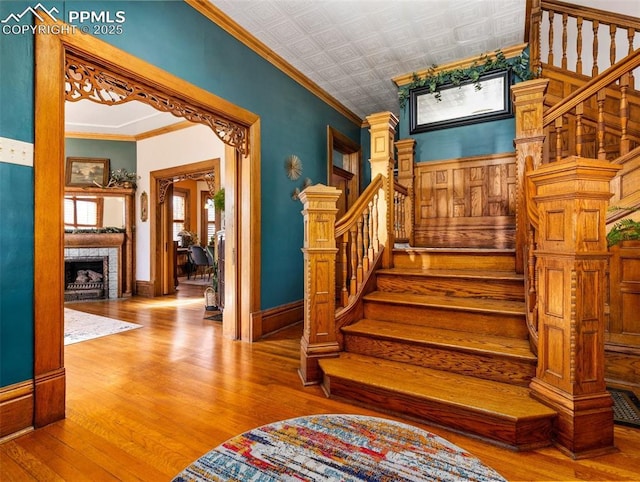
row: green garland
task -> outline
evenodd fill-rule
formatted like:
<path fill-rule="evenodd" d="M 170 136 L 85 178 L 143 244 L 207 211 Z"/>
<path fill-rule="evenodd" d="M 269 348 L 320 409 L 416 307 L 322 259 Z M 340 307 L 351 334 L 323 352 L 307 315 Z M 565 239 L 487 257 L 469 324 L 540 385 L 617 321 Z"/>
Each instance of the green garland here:
<path fill-rule="evenodd" d="M 412 89 L 426 86 L 438 101 L 441 100 L 441 94 L 438 89 L 443 85 L 450 84 L 457 86 L 466 81 L 471 80 L 475 85 L 476 90 L 481 90 L 480 77 L 484 74 L 494 70 L 510 69 L 521 80 L 530 80 L 536 76 L 529 70 L 529 57 L 527 51 L 515 57 L 507 59 L 502 51 L 496 50 L 494 59 L 484 54 L 467 68 L 444 71 L 436 71 L 437 66 L 430 67 L 425 76 L 420 77 L 414 72 L 412 83 L 399 87 L 398 92 L 400 108 L 404 109 Z"/>

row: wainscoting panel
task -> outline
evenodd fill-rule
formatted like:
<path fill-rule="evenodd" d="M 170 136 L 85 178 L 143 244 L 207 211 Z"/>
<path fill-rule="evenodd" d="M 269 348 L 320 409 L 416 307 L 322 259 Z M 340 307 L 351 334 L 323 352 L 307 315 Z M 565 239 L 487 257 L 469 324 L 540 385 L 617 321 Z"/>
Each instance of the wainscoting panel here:
<path fill-rule="evenodd" d="M 514 152 L 489 156 L 480 156 L 443 161 L 418 163 L 416 167 L 415 206 L 415 245 L 425 247 L 464 247 L 504 249 L 514 247 L 515 234 L 516 165 Z"/>

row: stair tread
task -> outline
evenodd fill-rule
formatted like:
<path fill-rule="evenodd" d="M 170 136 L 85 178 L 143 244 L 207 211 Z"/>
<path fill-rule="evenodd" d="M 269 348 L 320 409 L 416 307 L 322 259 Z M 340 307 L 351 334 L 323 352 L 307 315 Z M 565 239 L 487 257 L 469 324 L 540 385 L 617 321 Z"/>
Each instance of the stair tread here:
<path fill-rule="evenodd" d="M 365 301 L 371 301 L 392 303 L 446 308 L 454 310 L 464 310 L 489 313 L 499 313 L 520 315 L 524 315 L 525 311 L 525 303 L 520 301 L 490 299 L 484 298 L 469 298 L 448 296 L 375 291 L 363 297 Z"/>
<path fill-rule="evenodd" d="M 379 274 L 402 275 L 406 275 L 430 277 L 468 278 L 475 279 L 485 279 L 508 280 L 522 281 L 524 279 L 523 275 L 506 270 L 502 271 L 498 270 L 462 269 L 434 269 L 412 268 L 390 268 L 386 269 L 380 269 L 375 272 Z"/>
<path fill-rule="evenodd" d="M 499 355 L 519 358 L 528 361 L 536 361 L 536 357 L 531 351 L 529 341 L 525 339 L 460 331 L 417 325 L 368 319 L 363 319 L 355 323 L 342 328 L 343 332 L 347 334 L 355 334 L 382 339 L 401 341 L 428 346 L 437 346 L 492 355 Z"/>
<path fill-rule="evenodd" d="M 528 388 L 480 379 L 473 377 L 400 363 L 351 353 L 343 352 L 336 358 L 324 358 L 319 361 L 322 370 L 329 378 L 333 376 L 381 388 L 408 395 L 432 400 L 490 415 L 516 420 L 533 419 L 556 416 L 556 412 L 530 397 Z"/>
<path fill-rule="evenodd" d="M 476 252 L 482 254 L 514 254 L 516 249 L 510 248 L 483 248 L 467 247 L 469 248 L 461 247 L 427 247 L 405 246 L 394 246 L 393 251 L 396 252 L 424 252 L 447 253 L 447 252 L 454 253 L 463 253 L 467 254 Z"/>

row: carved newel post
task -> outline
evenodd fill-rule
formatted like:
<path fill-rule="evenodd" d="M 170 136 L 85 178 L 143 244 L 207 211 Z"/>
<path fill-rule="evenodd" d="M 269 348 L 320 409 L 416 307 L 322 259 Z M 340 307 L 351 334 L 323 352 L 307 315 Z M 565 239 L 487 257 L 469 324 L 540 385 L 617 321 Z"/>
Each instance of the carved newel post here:
<path fill-rule="evenodd" d="M 514 142 L 516 149 L 517 184 L 516 193 L 516 238 L 515 242 L 516 270 L 519 274 L 524 272 L 525 262 L 523 246 L 528 242 L 527 236 L 528 230 L 525 203 L 525 188 L 524 183 L 526 158 L 530 156 L 533 160 L 535 169 L 542 164 L 544 136 L 543 118 L 545 93 L 548 85 L 548 79 L 537 79 L 516 84 L 511 87 L 512 96 L 515 113 L 515 137 Z"/>
<path fill-rule="evenodd" d="M 392 267 L 394 239 L 394 177 L 393 173 L 395 161 L 394 156 L 394 145 L 395 129 L 398 124 L 398 118 L 391 112 L 381 112 L 365 117 L 369 124 L 371 152 L 370 153 L 371 179 L 375 178 L 378 174 L 382 174 L 384 178 L 384 186 L 385 198 L 378 201 L 378 218 L 385 221 L 378 223 L 378 241 L 385 246 L 382 259 L 382 264 L 384 268 Z"/>
<path fill-rule="evenodd" d="M 301 360 L 299 374 L 305 385 L 321 382 L 321 374 L 318 365 L 318 359 L 337 356 L 339 349 L 335 331 L 335 272 L 336 260 L 335 223 L 337 209 L 336 204 L 340 194 L 338 189 L 319 184 L 305 188 L 299 197 L 304 206 L 302 213 L 304 217 L 304 245 L 302 250 L 304 254 L 304 329 L 301 341 Z"/>
<path fill-rule="evenodd" d="M 537 250 L 539 285 L 539 340 L 537 373 L 530 385 L 533 397 L 554 408 L 559 414 L 554 427 L 554 441 L 559 448 L 577 459 L 614 450 L 612 400 L 606 389 L 604 375 L 604 333 L 605 279 L 609 256 L 606 243 L 605 220 L 610 190 L 610 182 L 619 168 L 607 162 L 575 157 L 546 165 L 528 174 L 536 187 L 535 199 L 539 213 L 539 233 Z"/>
<path fill-rule="evenodd" d="M 415 197 L 414 186 L 415 147 L 416 139 L 403 139 L 395 143 L 397 152 L 398 170 L 398 182 L 407 188 L 409 194 L 406 199 L 405 216 L 404 224 L 408 231 L 409 245 L 414 246 L 414 231 L 413 233 Z"/>

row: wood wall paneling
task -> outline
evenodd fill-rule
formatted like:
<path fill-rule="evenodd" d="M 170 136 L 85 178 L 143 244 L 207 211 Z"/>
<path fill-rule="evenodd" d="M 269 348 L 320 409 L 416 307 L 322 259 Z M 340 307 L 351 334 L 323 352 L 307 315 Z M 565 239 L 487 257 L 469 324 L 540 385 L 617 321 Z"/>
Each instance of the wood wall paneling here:
<path fill-rule="evenodd" d="M 443 161 L 416 164 L 415 206 L 415 246 L 428 247 L 513 248 L 515 235 L 516 169 L 514 153 L 491 155 Z"/>

